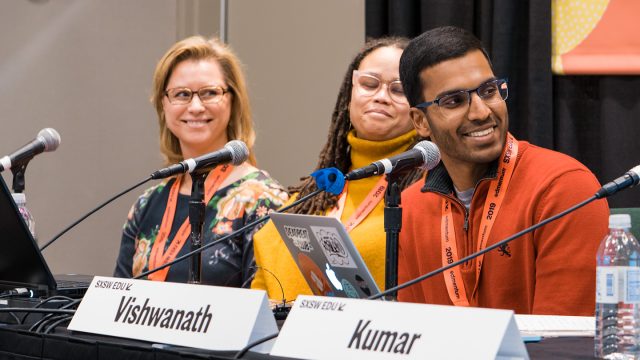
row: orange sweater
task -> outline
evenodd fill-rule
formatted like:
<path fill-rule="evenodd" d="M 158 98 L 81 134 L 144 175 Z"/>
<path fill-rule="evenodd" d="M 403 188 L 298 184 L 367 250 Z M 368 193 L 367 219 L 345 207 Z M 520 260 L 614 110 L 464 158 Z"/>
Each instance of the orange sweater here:
<path fill-rule="evenodd" d="M 477 292 L 471 297 L 476 281 L 475 260 L 462 265 L 462 275 L 470 306 L 507 309 L 524 314 L 593 315 L 595 294 L 595 259 L 598 246 L 607 231 L 608 209 L 606 201 L 598 200 L 533 232 L 511 241 L 505 249 L 496 249 L 485 254 Z M 591 172 L 576 160 L 565 155 L 520 141 L 520 149 L 509 188 L 488 240 L 490 245 L 558 213 L 592 196 L 599 188 L 599 184 Z M 430 172 L 425 182 L 417 182 L 402 194 L 403 227 L 400 237 L 399 264 L 399 284 L 441 267 L 441 205 L 443 197 L 453 198 L 452 211 L 459 259 L 475 251 L 482 211 L 489 186 L 490 178 L 495 178 L 496 166 L 492 167 L 487 177 L 478 182 L 470 207 L 467 232 L 463 229 L 466 209 L 454 196 L 451 180 L 442 164 Z M 399 301 L 452 305 L 442 273 L 399 292 Z"/>

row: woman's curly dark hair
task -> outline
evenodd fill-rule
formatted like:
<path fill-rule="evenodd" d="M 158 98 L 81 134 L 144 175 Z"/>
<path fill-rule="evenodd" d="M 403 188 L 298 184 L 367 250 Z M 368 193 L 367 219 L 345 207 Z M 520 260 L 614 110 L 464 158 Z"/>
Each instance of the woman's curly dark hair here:
<path fill-rule="evenodd" d="M 347 135 L 351 128 L 349 109 L 353 84 L 352 79 L 353 71 L 358 69 L 363 59 L 376 49 L 384 47 L 392 47 L 403 49 L 408 45 L 408 39 L 400 37 L 385 37 L 367 41 L 362 49 L 351 62 L 344 76 L 333 112 L 327 140 L 320 154 L 316 169 L 322 169 L 330 167 L 335 167 L 344 173 L 348 172 L 351 166 L 350 150 L 347 140 Z M 319 215 L 337 204 L 338 197 L 325 192 L 293 208 L 292 213 Z M 314 191 L 318 188 L 310 175 L 300 179 L 301 183 L 289 187 L 289 193 L 299 193 L 299 198 Z M 400 184 L 403 189 L 420 178 L 424 172 L 418 169 L 410 172 L 403 179 Z"/>

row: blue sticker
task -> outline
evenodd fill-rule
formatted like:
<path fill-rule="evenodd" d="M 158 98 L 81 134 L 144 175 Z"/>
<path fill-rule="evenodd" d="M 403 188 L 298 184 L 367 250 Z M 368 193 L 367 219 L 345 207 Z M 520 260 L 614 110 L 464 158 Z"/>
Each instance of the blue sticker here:
<path fill-rule="evenodd" d="M 345 279 L 342 279 L 341 284 L 342 282 L 343 289 L 348 298 L 359 298 L 359 296 L 356 289 L 350 282 Z"/>

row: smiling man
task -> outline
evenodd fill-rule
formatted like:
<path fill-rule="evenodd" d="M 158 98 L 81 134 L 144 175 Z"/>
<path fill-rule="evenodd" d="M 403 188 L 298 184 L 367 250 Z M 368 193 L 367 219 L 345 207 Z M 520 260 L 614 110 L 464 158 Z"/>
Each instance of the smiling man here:
<path fill-rule="evenodd" d="M 467 31 L 454 27 L 441 27 L 426 32 L 412 40 L 403 53 L 400 64 L 401 80 L 411 107 L 410 116 L 420 136 L 431 139 L 440 149 L 443 162 L 427 174 L 425 181 L 418 182 L 403 192 L 403 227 L 400 238 L 399 267 L 399 283 L 407 281 L 471 254 L 558 213 L 593 195 L 601 187 L 591 172 L 573 158 L 514 138 L 508 131 L 509 121 L 506 100 L 509 95 L 508 82 L 494 74 L 489 58 L 480 41 Z M 603 200 L 590 204 L 573 213 L 471 261 L 401 291 L 399 301 L 509 309 L 525 314 L 593 315 L 595 292 L 595 255 L 600 241 L 607 232 L 608 206 Z"/>

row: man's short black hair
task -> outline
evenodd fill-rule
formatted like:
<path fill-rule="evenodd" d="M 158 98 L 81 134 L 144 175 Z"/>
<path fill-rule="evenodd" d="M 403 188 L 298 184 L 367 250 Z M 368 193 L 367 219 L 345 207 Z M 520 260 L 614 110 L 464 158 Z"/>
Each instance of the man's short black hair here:
<path fill-rule="evenodd" d="M 410 106 L 414 106 L 424 101 L 423 96 L 423 85 L 420 78 L 420 73 L 425 69 L 438 64 L 444 61 L 461 57 L 474 50 L 478 50 L 482 51 L 491 66 L 491 62 L 487 53 L 480 40 L 471 33 L 461 28 L 450 26 L 436 28 L 425 32 L 411 40 L 401 56 L 399 73 L 405 94 L 409 102 Z"/>

